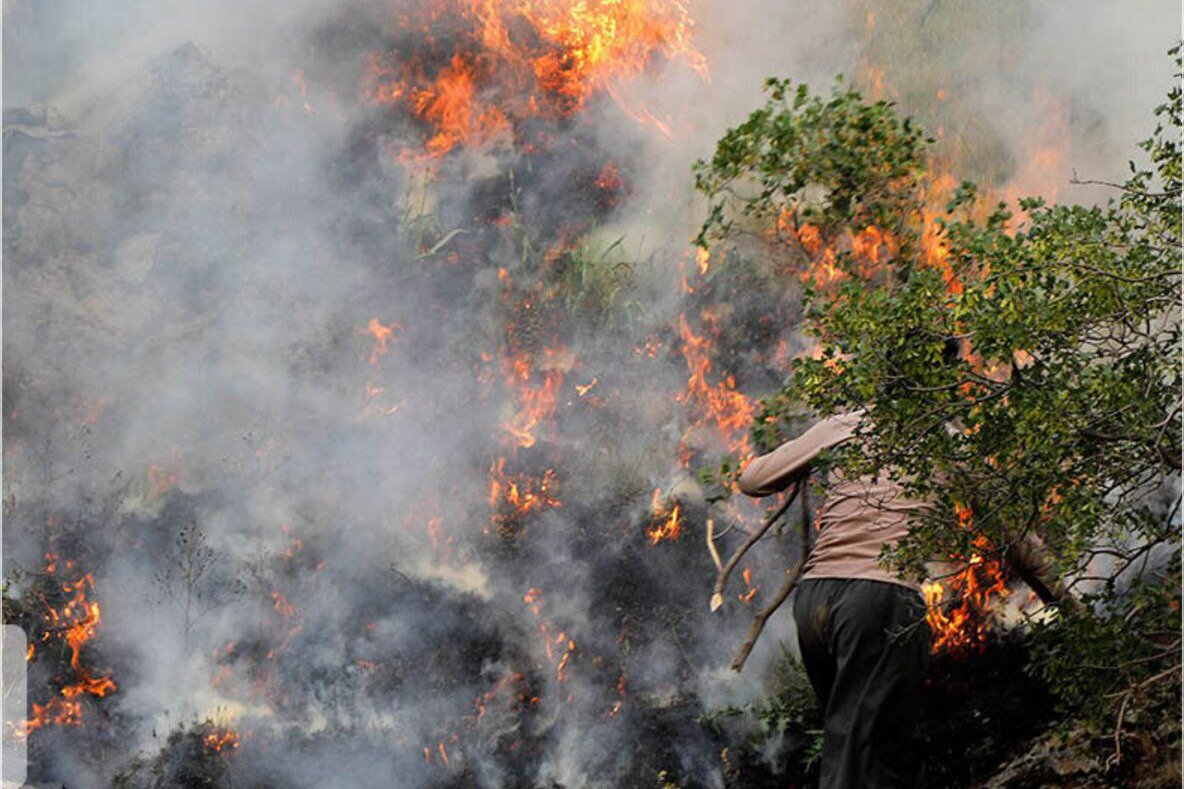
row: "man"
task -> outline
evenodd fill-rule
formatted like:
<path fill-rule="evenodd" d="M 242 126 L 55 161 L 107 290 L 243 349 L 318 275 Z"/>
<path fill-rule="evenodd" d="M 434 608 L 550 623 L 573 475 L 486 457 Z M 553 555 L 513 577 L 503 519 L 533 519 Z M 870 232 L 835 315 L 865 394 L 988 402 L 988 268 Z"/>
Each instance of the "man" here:
<path fill-rule="evenodd" d="M 913 789 L 920 784 L 921 759 L 913 742 L 922 681 L 928 663 L 931 639 L 919 585 L 894 574 L 878 562 L 884 546 L 895 544 L 907 533 L 911 516 L 926 504 L 907 499 L 899 485 L 884 479 L 847 479 L 835 471 L 818 517 L 818 533 L 795 596 L 794 611 L 802 660 L 824 715 L 824 736 L 819 789 Z M 858 412 L 823 419 L 798 438 L 751 462 L 739 478 L 740 491 L 752 496 L 770 495 L 807 476 L 820 452 L 851 440 L 862 414 Z"/>

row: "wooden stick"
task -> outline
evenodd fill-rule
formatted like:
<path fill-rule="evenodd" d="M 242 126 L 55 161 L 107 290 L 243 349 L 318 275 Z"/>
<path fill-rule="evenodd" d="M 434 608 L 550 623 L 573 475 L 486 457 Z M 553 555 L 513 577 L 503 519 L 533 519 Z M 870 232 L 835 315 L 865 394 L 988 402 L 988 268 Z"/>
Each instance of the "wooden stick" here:
<path fill-rule="evenodd" d="M 708 550 L 714 563 L 717 568 L 717 572 L 722 571 L 723 568 L 720 556 L 715 545 L 714 524 L 713 518 L 708 517 L 706 521 L 706 539 Z"/>
<path fill-rule="evenodd" d="M 730 575 L 740 560 L 754 544 L 762 538 L 769 529 L 791 505 L 801 488 L 801 482 L 795 484 L 785 500 L 737 550 L 730 558 L 725 566 L 719 571 L 710 602 L 710 610 L 714 612 L 722 607 L 723 601 L 722 593 Z"/>
<path fill-rule="evenodd" d="M 783 585 L 767 606 L 755 615 L 747 637 L 733 661 L 731 665 L 732 670 L 737 672 L 741 671 L 761 634 L 767 621 L 785 601 L 799 582 L 802 570 L 809 556 L 811 524 L 808 496 L 806 489 L 808 480 L 802 480 L 799 487 L 802 492 L 802 553 L 794 567 L 787 571 L 788 577 Z"/>
<path fill-rule="evenodd" d="M 748 635 L 731 665 L 733 671 L 740 672 L 762 632 L 766 622 L 773 613 L 779 608 L 796 586 L 800 577 L 803 562 L 798 562 L 788 573 L 787 580 L 767 607 L 758 613 L 754 618 Z"/>

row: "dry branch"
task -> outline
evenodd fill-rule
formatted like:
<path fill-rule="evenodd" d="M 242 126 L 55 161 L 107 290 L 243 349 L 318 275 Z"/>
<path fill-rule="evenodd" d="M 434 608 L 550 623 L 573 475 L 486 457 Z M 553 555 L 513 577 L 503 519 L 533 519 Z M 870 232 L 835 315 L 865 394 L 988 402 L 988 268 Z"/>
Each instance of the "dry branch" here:
<path fill-rule="evenodd" d="M 794 492 L 802 490 L 801 556 L 795 566 L 787 571 L 788 576 L 785 582 L 767 606 L 755 615 L 747 637 L 733 661 L 731 665 L 732 670 L 737 672 L 741 671 L 761 634 L 767 621 L 778 608 L 783 604 L 800 580 L 802 570 L 809 556 L 811 524 L 808 496 L 805 491 L 807 480 L 802 480 Z"/>
<path fill-rule="evenodd" d="M 717 568 L 717 572 L 722 571 L 723 567 L 719 553 L 715 545 L 714 524 L 713 518 L 708 517 L 706 521 L 706 539 L 708 550 L 714 563 Z"/>
<path fill-rule="evenodd" d="M 742 544 L 718 573 L 710 603 L 710 610 L 715 611 L 722 607 L 723 599 L 723 590 L 734 568 L 751 547 L 763 537 L 771 527 L 791 505 L 802 486 L 800 482 L 795 484 L 783 503 L 771 515 L 766 518 L 758 529 Z"/>

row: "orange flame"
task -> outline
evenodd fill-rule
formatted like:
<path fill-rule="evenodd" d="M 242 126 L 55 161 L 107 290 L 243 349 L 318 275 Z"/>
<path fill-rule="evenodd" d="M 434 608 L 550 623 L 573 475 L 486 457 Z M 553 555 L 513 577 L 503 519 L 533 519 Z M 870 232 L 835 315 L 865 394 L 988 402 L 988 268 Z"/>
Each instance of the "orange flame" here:
<path fill-rule="evenodd" d="M 175 470 L 171 470 L 161 465 L 151 464 L 148 469 L 148 476 L 151 498 L 155 499 L 177 486 L 181 474 Z"/>
<path fill-rule="evenodd" d="M 710 251 L 699 247 L 696 251 L 696 260 L 700 276 L 706 276 L 709 270 L 711 258 Z"/>
<path fill-rule="evenodd" d="M 543 604 L 542 591 L 535 586 L 528 590 L 523 599 L 527 607 L 538 621 L 537 628 L 541 636 L 541 642 L 548 661 L 555 666 L 557 681 L 562 682 L 566 681 L 572 663 L 577 653 L 577 644 L 564 630 L 552 636 L 552 627 L 542 618 Z"/>
<path fill-rule="evenodd" d="M 960 572 L 946 579 L 922 584 L 927 610 L 926 618 L 933 634 L 933 653 L 947 652 L 954 655 L 964 655 L 981 649 L 987 642 L 994 628 L 992 609 L 996 600 L 1008 596 L 1003 568 L 1000 560 L 984 558 L 990 553 L 992 545 L 984 536 L 980 535 L 972 542 L 977 550 L 966 561 L 966 567 Z M 973 513 L 966 507 L 958 504 L 958 514 L 961 526 L 968 529 L 972 527 Z M 959 601 L 952 609 L 943 604 L 947 597 Z"/>
<path fill-rule="evenodd" d="M 682 339 L 682 351 L 690 373 L 685 392 L 679 396 L 679 401 L 691 407 L 696 416 L 691 428 L 683 438 L 683 446 L 680 453 L 684 466 L 687 460 L 690 431 L 710 424 L 727 449 L 746 460 L 751 454 L 747 430 L 755 414 L 755 405 L 736 386 L 734 377 L 726 376 L 713 385 L 707 381 L 713 367 L 711 356 L 714 343 L 707 332 L 696 336 L 683 313 L 680 317 L 680 335 Z"/>
<path fill-rule="evenodd" d="M 217 728 L 203 736 L 203 744 L 207 751 L 215 753 L 228 752 L 236 750 L 240 745 L 240 738 L 238 733 L 230 729 Z"/>
<path fill-rule="evenodd" d="M 751 602 L 759 590 L 759 585 L 753 587 L 752 580 L 752 573 L 750 567 L 745 566 L 742 573 L 742 577 L 746 587 L 746 591 L 737 595 L 738 599 L 741 603 L 747 604 Z"/>
<path fill-rule="evenodd" d="M 101 396 L 96 400 L 83 399 L 78 405 L 79 417 L 79 423 L 85 426 L 94 425 L 100 419 L 108 403 L 105 396 Z"/>
<path fill-rule="evenodd" d="M 503 425 L 519 448 L 529 448 L 537 442 L 536 431 L 543 425 L 553 425 L 557 399 L 564 380 L 562 368 L 554 367 L 542 371 L 541 380 L 533 374 L 531 357 L 525 354 L 502 360 L 503 373 L 507 384 L 518 400 L 518 407 L 513 417 Z M 544 351 L 548 359 L 566 353 L 562 346 Z"/>
<path fill-rule="evenodd" d="M 402 331 L 402 327 L 397 323 L 386 325 L 382 324 L 377 318 L 371 318 L 362 333 L 367 334 L 372 337 L 374 341 L 369 358 L 369 363 L 373 366 L 378 366 L 381 358 L 389 352 L 389 344 L 395 340 L 394 331 Z"/>
<path fill-rule="evenodd" d="M 1010 202 L 1027 195 L 1040 194 L 1050 201 L 1055 201 L 1059 190 L 1068 175 L 1065 164 L 1071 148 L 1071 131 L 1069 123 L 1069 108 L 1067 102 L 1054 96 L 1044 84 L 1038 84 L 1033 91 L 1032 102 L 1042 115 L 1041 123 L 1030 138 L 1034 144 L 1029 156 L 1009 182 L 1003 196 Z"/>
<path fill-rule="evenodd" d="M 664 343 L 661 338 L 655 335 L 651 335 L 646 338 L 643 344 L 635 347 L 634 352 L 635 356 L 651 359 L 657 358 L 658 353 L 662 350 Z"/>
<path fill-rule="evenodd" d="M 556 481 L 554 469 L 546 469 L 540 479 L 523 473 L 510 473 L 505 470 L 506 457 L 500 457 L 490 466 L 488 503 L 494 524 L 500 531 L 509 527 L 532 513 L 562 507 L 562 503 L 555 495 Z"/>
<path fill-rule="evenodd" d="M 948 292 L 952 295 L 960 295 L 965 287 L 954 271 L 949 260 L 949 249 L 939 222 L 944 212 L 941 206 L 953 193 L 956 183 L 953 175 L 946 171 L 929 174 L 925 188 L 925 200 L 929 207 L 924 210 L 922 218 L 922 260 L 924 264 L 941 272 Z"/>
<path fill-rule="evenodd" d="M 451 41 L 453 50 L 434 53 L 441 67 L 405 60 L 397 52 L 368 54 L 360 90 L 361 100 L 375 105 L 402 105 L 432 129 L 425 147 L 428 156 L 439 157 L 459 145 L 483 144 L 514 131 L 523 121 L 536 117 L 561 118 L 580 110 L 594 94 L 610 94 L 627 114 L 667 135 L 670 130 L 647 109 L 627 106 L 616 89 L 626 80 L 642 75 L 659 57 L 682 62 L 706 78 L 706 61 L 691 43 L 692 20 L 680 0 L 446 0 L 403 15 L 399 26 L 430 42 Z M 460 34 L 433 36 L 443 18 L 462 29 Z"/>
<path fill-rule="evenodd" d="M 43 632 L 40 641 L 45 642 L 58 638 L 65 642 L 71 652 L 70 665 L 75 681 L 61 688 L 58 695 L 44 705 L 32 703 L 33 716 L 18 731 L 18 736 L 27 737 L 32 731 L 46 726 L 81 725 L 82 715 L 81 698 L 86 695 L 101 698 L 118 689 L 111 676 L 95 676 L 90 669 L 81 662 L 82 647 L 94 638 L 101 622 L 101 610 L 99 602 L 88 599 L 88 589 L 93 595 L 94 585 L 93 575 L 87 573 L 77 580 L 63 582 L 60 589 L 70 597 L 60 609 L 47 608 L 46 616 L 51 628 Z M 46 574 L 55 574 L 58 568 L 58 557 L 54 554 L 46 554 Z M 32 662 L 36 652 L 31 643 L 25 659 Z M 66 562 L 66 568 L 73 568 L 73 562 Z"/>
<path fill-rule="evenodd" d="M 295 613 L 295 607 L 278 591 L 272 591 L 271 595 L 275 611 L 281 615 L 284 619 L 291 619 Z"/>
<path fill-rule="evenodd" d="M 934 633 L 933 651 L 963 654 L 982 648 L 994 628 L 992 609 L 998 599 L 1008 596 L 1004 568 L 990 542 L 982 535 L 975 537 L 970 557 L 950 557 L 965 562 L 965 569 L 946 579 L 923 584 L 928 622 Z M 835 265 L 839 252 L 850 252 L 858 266 L 857 273 L 869 278 L 890 263 L 899 250 L 898 240 L 874 225 L 838 239 L 826 240 L 817 226 L 806 223 L 790 207 L 783 210 L 768 233 L 779 240 L 795 242 L 809 261 L 800 278 L 823 291 L 845 280 L 849 274 Z M 1041 193 L 1055 200 L 1057 177 L 1064 178 L 1064 160 L 1071 143 L 1065 103 L 1056 99 L 1043 87 L 1038 87 L 1032 100 L 1043 111 L 1043 120 L 1036 134 L 1033 154 L 1008 184 L 1003 196 L 1010 201 L 1024 194 Z M 919 264 L 941 272 L 948 295 L 956 297 L 964 292 L 967 276 L 983 276 L 985 270 L 969 274 L 961 269 L 955 270 L 941 220 L 958 183 L 943 163 L 933 160 L 922 185 Z M 965 340 L 960 355 L 977 373 L 998 380 L 1010 374 L 1009 363 L 991 369 Z M 865 76 L 872 99 L 896 94 L 885 82 L 884 69 L 865 65 Z M 970 530 L 974 513 L 959 504 L 958 515 L 962 527 Z M 1014 355 L 1016 367 L 1031 364 L 1031 354 L 1021 350 Z M 946 89 L 937 90 L 935 100 L 941 103 L 949 99 Z M 867 13 L 868 30 L 875 29 L 874 13 Z M 813 358 L 822 358 L 821 344 L 812 349 Z M 831 360 L 834 371 L 842 370 L 840 360 Z M 973 385 L 966 383 L 963 393 L 969 397 Z"/>
<path fill-rule="evenodd" d="M 681 512 L 681 504 L 676 500 L 672 506 L 663 501 L 660 488 L 654 488 L 651 505 L 653 518 L 651 525 L 646 531 L 652 545 L 656 545 L 663 541 L 675 541 L 680 537 L 682 529 Z"/>

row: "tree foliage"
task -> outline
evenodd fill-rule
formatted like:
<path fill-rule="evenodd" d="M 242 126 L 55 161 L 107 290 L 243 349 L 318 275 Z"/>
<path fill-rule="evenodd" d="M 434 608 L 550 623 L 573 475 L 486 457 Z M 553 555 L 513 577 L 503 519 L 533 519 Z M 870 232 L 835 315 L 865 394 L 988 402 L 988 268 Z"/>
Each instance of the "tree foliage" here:
<path fill-rule="evenodd" d="M 1181 93 L 1176 86 L 1155 113 L 1158 125 L 1141 147 L 1145 165 L 1130 164 L 1129 175 L 1105 206 L 1050 205 L 1037 198 L 1022 200 L 1017 214 L 980 196 L 972 183 L 962 183 L 940 206 L 933 205 L 927 142 L 913 122 L 897 117 L 890 102 L 869 102 L 839 83 L 828 100 L 786 81 L 769 80 L 766 104 L 721 139 L 712 159 L 696 163 L 696 184 L 710 206 L 697 243 L 733 244 L 748 236 L 761 237 L 805 271 L 806 332 L 817 338 L 816 352 L 798 360 L 784 390 L 766 403 L 753 435 L 767 445 L 769 428 L 802 404 L 823 416 L 843 409 L 866 408 L 865 427 L 837 461 L 852 473 L 890 476 L 934 505 L 886 560 L 915 575 L 931 557 L 1003 554 L 1031 534 L 1044 541 L 1060 574 L 1089 605 L 1084 612 L 1041 618 L 1047 646 L 1041 668 L 1055 675 L 1069 670 L 1064 658 L 1086 643 L 1097 658 L 1093 680 L 1075 672 L 1062 697 L 1080 705 L 1106 698 L 1100 709 L 1114 711 L 1127 690 L 1158 676 L 1178 680 L 1179 646 L 1179 584 L 1170 571 L 1149 596 L 1132 568 L 1180 541 L 1181 321 Z"/>

